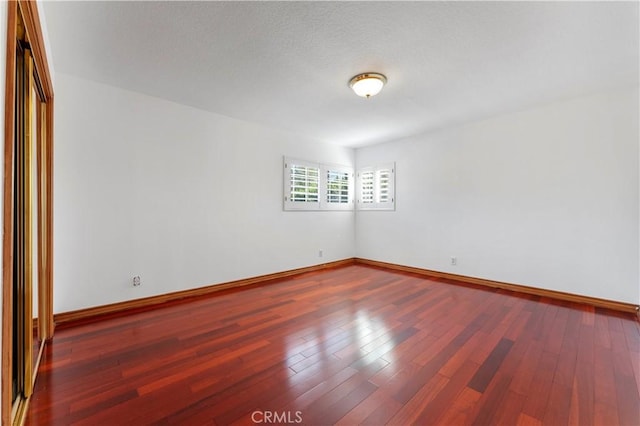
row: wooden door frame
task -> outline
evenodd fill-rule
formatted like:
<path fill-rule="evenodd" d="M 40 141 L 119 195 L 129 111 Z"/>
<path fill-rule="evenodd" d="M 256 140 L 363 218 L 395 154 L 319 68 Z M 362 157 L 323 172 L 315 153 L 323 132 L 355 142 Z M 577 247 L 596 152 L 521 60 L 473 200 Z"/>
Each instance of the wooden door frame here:
<path fill-rule="evenodd" d="M 44 249 L 47 254 L 44 276 L 47 286 L 44 291 L 46 304 L 44 308 L 48 320 L 44 322 L 43 339 L 50 339 L 53 333 L 53 171 L 53 86 L 45 49 L 44 41 L 36 0 L 8 0 L 6 58 L 4 156 L 4 173 L 2 262 L 3 266 L 2 277 L 2 380 L 1 387 L 2 425 L 11 425 L 12 401 L 11 394 L 12 372 L 13 282 L 13 254 L 14 222 L 13 200 L 14 156 L 16 73 L 16 48 L 18 41 L 18 16 L 21 15 L 34 59 L 35 68 L 39 76 L 46 106 L 45 119 L 45 155 L 42 161 L 43 171 L 46 175 L 46 184 L 43 190 L 48 201 L 45 205 L 46 234 L 43 239 L 46 245 Z"/>

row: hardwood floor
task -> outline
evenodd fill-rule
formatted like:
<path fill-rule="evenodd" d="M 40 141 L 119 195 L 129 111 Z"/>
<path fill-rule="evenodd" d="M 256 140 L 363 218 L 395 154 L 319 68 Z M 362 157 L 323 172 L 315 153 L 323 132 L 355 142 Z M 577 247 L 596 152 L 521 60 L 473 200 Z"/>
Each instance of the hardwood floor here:
<path fill-rule="evenodd" d="M 132 424 L 185 425 L 277 423 L 325 424 L 562 425 L 640 425 L 640 325 L 633 315 L 466 285 L 459 285 L 357 265 L 302 276 L 268 285 L 218 293 L 207 298 L 58 330 L 43 358 L 27 421 L 28 425 L 119 425 Z"/>

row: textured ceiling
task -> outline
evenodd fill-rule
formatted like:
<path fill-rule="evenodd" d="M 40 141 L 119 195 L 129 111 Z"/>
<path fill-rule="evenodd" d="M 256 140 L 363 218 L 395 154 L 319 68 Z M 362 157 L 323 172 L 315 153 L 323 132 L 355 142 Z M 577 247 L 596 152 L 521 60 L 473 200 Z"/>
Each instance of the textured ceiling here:
<path fill-rule="evenodd" d="M 66 73 L 185 104 L 235 118 L 259 123 L 326 142 L 355 147 L 394 139 L 623 84 L 639 84 L 639 4 L 635 2 L 155 2 L 44 2 L 42 8 L 47 22 L 55 72 Z M 364 71 L 381 72 L 389 78 L 381 94 L 369 100 L 355 96 L 348 87 L 350 77 Z"/>

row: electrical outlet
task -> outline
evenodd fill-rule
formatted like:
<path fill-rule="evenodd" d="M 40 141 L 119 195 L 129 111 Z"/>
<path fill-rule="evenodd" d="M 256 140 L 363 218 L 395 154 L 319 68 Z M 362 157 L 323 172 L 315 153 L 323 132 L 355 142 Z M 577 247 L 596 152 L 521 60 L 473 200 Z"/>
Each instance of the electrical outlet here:
<path fill-rule="evenodd" d="M 451 257 L 450 262 L 450 263 L 452 266 L 456 266 L 457 264 L 457 257 Z"/>
<path fill-rule="evenodd" d="M 323 251 L 321 248 L 318 252 L 318 257 L 322 258 L 323 256 Z"/>
<path fill-rule="evenodd" d="M 134 276 L 133 279 L 133 286 L 136 287 L 141 285 L 141 280 L 140 276 Z"/>

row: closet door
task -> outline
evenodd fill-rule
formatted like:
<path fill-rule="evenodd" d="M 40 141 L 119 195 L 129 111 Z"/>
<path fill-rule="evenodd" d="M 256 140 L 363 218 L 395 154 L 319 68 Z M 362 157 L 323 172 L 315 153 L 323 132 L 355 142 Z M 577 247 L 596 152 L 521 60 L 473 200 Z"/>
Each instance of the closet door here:
<path fill-rule="evenodd" d="M 25 142 L 28 144 L 27 155 L 25 161 L 27 165 L 26 188 L 27 212 L 29 217 L 27 225 L 27 230 L 30 259 L 30 263 L 27 267 L 30 276 L 27 280 L 31 282 L 31 298 L 27 300 L 27 304 L 31 303 L 31 325 L 32 369 L 34 382 L 42 351 L 45 336 L 43 326 L 46 322 L 46 317 L 43 313 L 44 303 L 39 302 L 44 299 L 43 262 L 45 249 L 43 227 L 42 223 L 45 216 L 43 209 L 45 205 L 44 201 L 42 160 L 44 152 L 44 114 L 46 106 L 43 100 L 42 92 L 38 84 L 37 74 L 33 65 L 33 60 L 29 59 L 30 65 L 28 70 L 29 76 L 29 111 L 28 124 L 30 134 Z"/>
<path fill-rule="evenodd" d="M 7 50 L 7 69 L 14 71 L 6 73 L 3 217 L 3 287 L 2 378 L 2 415 L 0 421 L 3 425 L 23 424 L 28 400 L 33 392 L 40 358 L 44 355 L 44 346 L 53 333 L 52 298 L 52 279 L 53 235 L 52 231 L 53 105 L 53 88 L 49 71 L 36 2 L 28 0 L 18 0 L 7 4 L 8 37 Z"/>
<path fill-rule="evenodd" d="M 38 283 L 37 278 L 38 246 L 37 215 L 38 206 L 37 199 L 37 161 L 37 107 L 33 61 L 31 51 L 23 46 L 19 46 L 17 55 L 16 74 L 17 78 L 16 91 L 16 133 L 14 151 L 15 186 L 13 200 L 15 217 L 14 228 L 14 297 L 13 303 L 15 323 L 13 328 L 14 342 L 14 402 L 27 398 L 32 394 L 37 358 L 33 353 L 39 353 L 40 341 L 36 326 L 38 319 L 34 317 L 34 305 L 37 305 Z"/>

